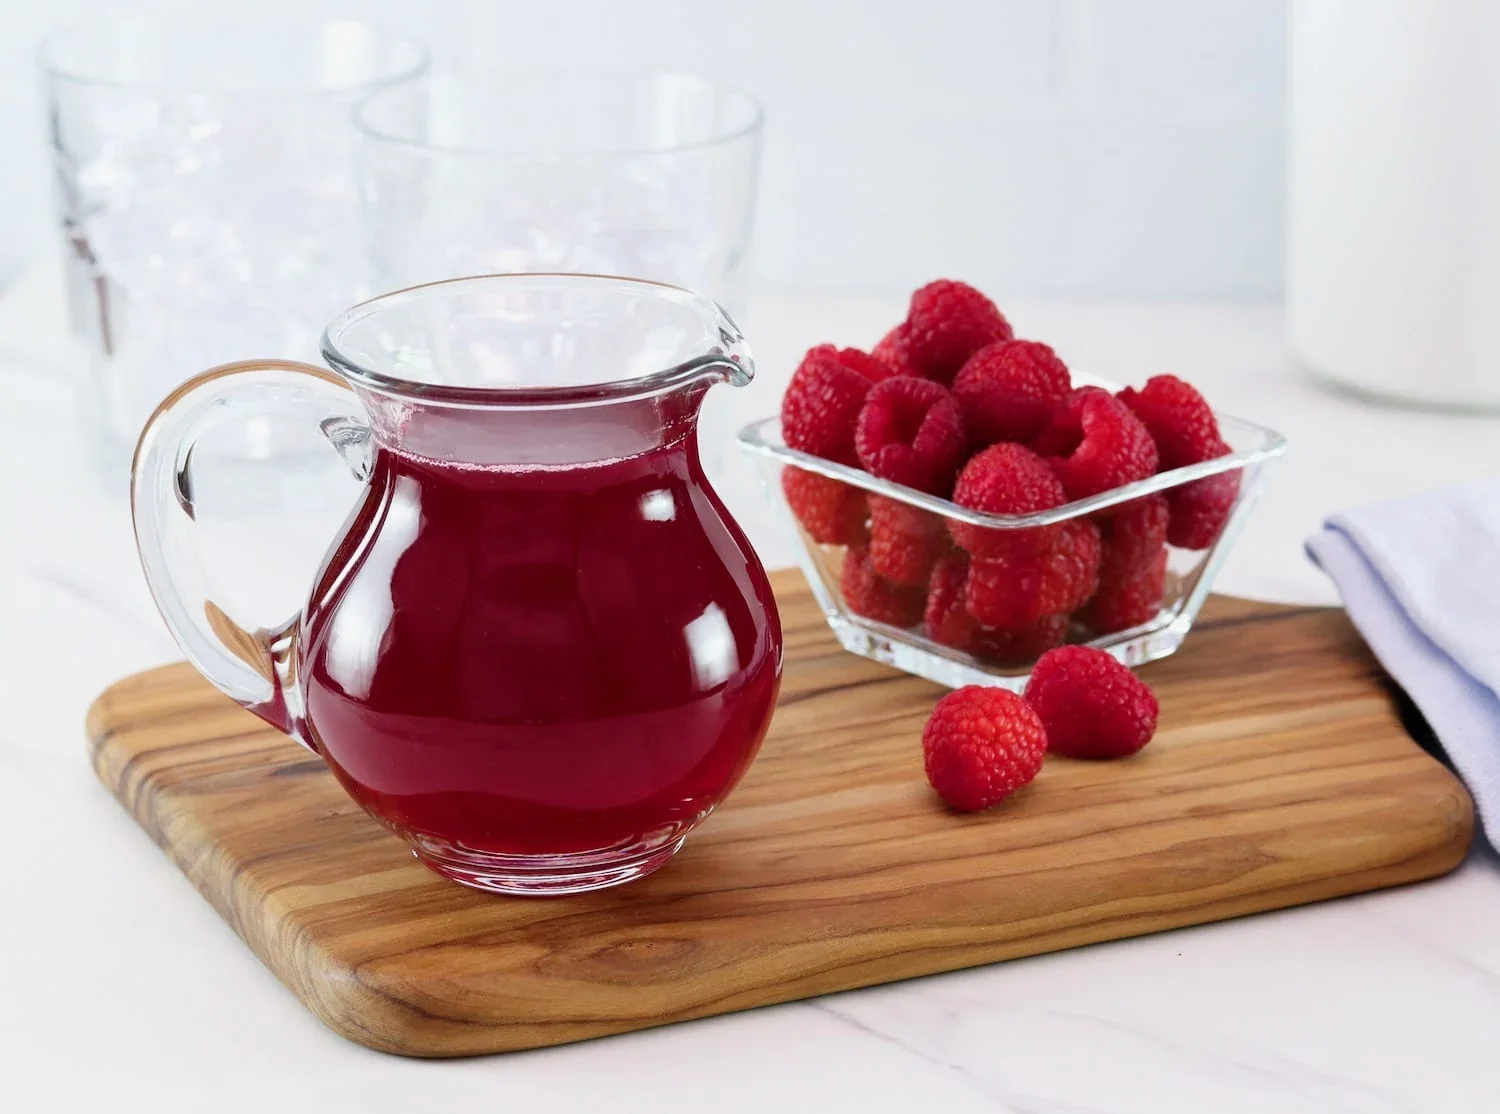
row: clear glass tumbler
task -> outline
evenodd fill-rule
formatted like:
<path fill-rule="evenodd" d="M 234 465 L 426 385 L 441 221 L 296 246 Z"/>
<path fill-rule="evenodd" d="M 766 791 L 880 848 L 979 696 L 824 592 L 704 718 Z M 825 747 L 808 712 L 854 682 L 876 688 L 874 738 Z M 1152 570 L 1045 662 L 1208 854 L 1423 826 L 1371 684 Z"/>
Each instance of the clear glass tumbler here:
<path fill-rule="evenodd" d="M 623 77 L 560 73 L 528 76 L 505 73 L 428 79 L 416 84 L 416 96 L 404 89 L 374 94 L 358 108 L 361 174 L 377 284 L 387 289 L 454 276 L 499 272 L 566 271 L 629 276 L 673 283 L 712 297 L 734 314 L 742 310 L 763 127 L 763 110 L 752 95 L 693 77 L 669 74 Z"/>
<path fill-rule="evenodd" d="M 201 15 L 180 19 L 96 20 L 55 34 L 41 52 L 66 265 L 71 321 L 89 354 L 89 375 L 80 393 L 86 437 L 106 476 L 123 480 L 136 434 L 159 400 L 190 374 L 236 355 L 309 356 L 319 323 L 368 292 L 369 266 L 358 209 L 351 117 L 353 105 L 376 89 L 406 87 L 426 69 L 426 52 L 413 40 L 359 22 L 236 18 Z"/>

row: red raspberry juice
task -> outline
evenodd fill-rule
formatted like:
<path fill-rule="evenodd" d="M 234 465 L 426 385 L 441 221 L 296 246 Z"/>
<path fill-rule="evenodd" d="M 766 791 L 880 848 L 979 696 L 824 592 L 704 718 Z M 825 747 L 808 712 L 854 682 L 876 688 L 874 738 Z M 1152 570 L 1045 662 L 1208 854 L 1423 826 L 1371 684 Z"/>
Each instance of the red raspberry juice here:
<path fill-rule="evenodd" d="M 310 734 L 348 793 L 401 834 L 485 852 L 527 855 L 583 852 L 621 845 L 678 825 L 685 831 L 723 798 L 749 765 L 768 724 L 781 674 L 780 633 L 774 602 L 752 549 L 706 482 L 691 434 L 632 457 L 594 464 L 515 469 L 443 463 L 378 448 L 370 484 L 345 537 L 321 571 L 305 620 L 302 663 Z"/>

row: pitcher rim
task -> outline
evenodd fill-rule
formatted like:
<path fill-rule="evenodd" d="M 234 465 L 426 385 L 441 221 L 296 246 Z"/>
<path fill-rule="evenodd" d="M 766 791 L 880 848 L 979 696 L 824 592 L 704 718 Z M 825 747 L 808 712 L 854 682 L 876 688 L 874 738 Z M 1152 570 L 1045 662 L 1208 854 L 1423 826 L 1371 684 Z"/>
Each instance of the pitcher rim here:
<path fill-rule="evenodd" d="M 527 405 L 572 406 L 647 397 L 664 393 L 710 378 L 744 385 L 752 379 L 755 369 L 742 334 L 723 306 L 708 296 L 671 283 L 644 278 L 588 272 L 547 271 L 543 272 L 498 272 L 448 278 L 411 285 L 368 298 L 342 311 L 323 329 L 319 348 L 323 361 L 347 382 L 394 396 L 427 402 L 479 407 L 511 407 Z M 720 342 L 700 355 L 656 371 L 594 383 L 565 385 L 469 386 L 429 383 L 372 369 L 345 353 L 335 336 L 385 306 L 401 302 L 418 293 L 442 287 L 489 284 L 499 280 L 521 282 L 549 279 L 596 281 L 616 286 L 649 288 L 682 296 L 718 328 Z"/>

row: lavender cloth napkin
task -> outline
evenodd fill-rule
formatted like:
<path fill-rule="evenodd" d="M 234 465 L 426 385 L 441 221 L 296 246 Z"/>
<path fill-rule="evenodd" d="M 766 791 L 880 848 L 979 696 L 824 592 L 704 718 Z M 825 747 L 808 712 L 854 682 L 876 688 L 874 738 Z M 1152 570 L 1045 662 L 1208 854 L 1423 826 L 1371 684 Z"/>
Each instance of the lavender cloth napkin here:
<path fill-rule="evenodd" d="M 1335 515 L 1307 543 L 1308 554 L 1333 579 L 1350 617 L 1380 661 L 1420 709 L 1470 791 L 1489 842 L 1500 850 L 1500 480 L 1484 480 L 1418 497 L 1379 504 Z"/>

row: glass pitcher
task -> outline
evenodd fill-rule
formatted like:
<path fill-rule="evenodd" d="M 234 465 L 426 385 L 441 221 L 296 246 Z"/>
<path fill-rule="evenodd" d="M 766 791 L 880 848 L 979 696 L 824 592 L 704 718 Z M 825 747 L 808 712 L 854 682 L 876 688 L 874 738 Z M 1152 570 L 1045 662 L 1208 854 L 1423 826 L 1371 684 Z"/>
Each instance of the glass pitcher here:
<path fill-rule="evenodd" d="M 746 771 L 770 722 L 783 662 L 779 618 L 764 568 L 704 476 L 696 442 L 698 406 L 712 383 L 747 384 L 754 368 L 739 330 L 715 303 L 675 287 L 618 277 L 530 274 L 455 279 L 392 293 L 346 310 L 323 333 L 322 354 L 334 371 L 272 359 L 225 365 L 187 382 L 163 402 L 142 433 L 133 470 L 134 529 L 147 580 L 168 625 L 192 663 L 221 690 L 321 756 L 347 792 L 439 874 L 485 891 L 522 894 L 583 892 L 639 878 L 665 863 Z M 245 629 L 216 601 L 195 540 L 195 445 L 213 428 L 270 415 L 315 421 L 365 486 L 298 614 L 275 629 Z"/>

